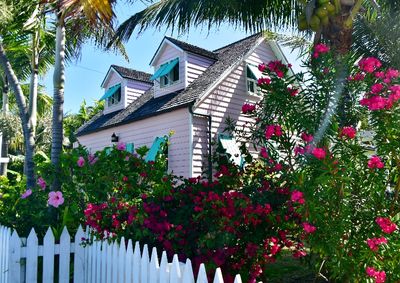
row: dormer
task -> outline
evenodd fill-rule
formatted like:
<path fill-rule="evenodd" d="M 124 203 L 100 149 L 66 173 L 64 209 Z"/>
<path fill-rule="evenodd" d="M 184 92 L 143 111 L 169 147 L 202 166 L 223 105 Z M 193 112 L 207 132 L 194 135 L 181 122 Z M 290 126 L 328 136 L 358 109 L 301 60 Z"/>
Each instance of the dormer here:
<path fill-rule="evenodd" d="M 150 80 L 151 74 L 150 74 L 119 66 L 111 65 L 101 85 L 105 92 L 100 100 L 105 100 L 105 107 L 104 112 L 105 114 L 126 108 L 131 103 L 141 96 L 145 92 L 153 86 L 153 82 Z"/>
<path fill-rule="evenodd" d="M 150 63 L 150 65 L 154 67 L 154 75 L 150 78 L 154 83 L 154 96 L 155 98 L 184 89 L 194 80 L 200 75 L 211 65 L 217 60 L 217 55 L 215 53 L 169 37 L 165 37 L 158 48 Z"/>

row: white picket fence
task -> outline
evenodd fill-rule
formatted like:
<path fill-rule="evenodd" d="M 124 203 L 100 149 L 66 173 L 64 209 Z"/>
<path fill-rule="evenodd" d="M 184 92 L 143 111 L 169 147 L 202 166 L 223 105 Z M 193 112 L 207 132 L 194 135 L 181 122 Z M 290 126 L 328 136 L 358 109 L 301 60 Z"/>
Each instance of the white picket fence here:
<path fill-rule="evenodd" d="M 92 245 L 85 247 L 81 245 L 81 239 L 88 236 L 80 226 L 72 243 L 68 232 L 65 227 L 60 238 L 59 244 L 55 244 L 55 240 L 52 232 L 49 228 L 43 240 L 43 245 L 38 245 L 38 238 L 33 228 L 27 239 L 21 239 L 15 231 L 0 225 L 0 283 L 38 283 L 38 275 L 41 274 L 43 283 L 53 282 L 57 271 L 59 283 L 69 282 L 72 277 L 74 282 L 95 283 L 193 283 L 208 283 L 207 276 L 204 264 L 201 264 L 196 279 L 189 259 L 184 263 L 178 262 L 178 256 L 174 254 L 172 263 L 168 263 L 166 252 L 162 252 L 160 262 L 156 248 L 152 248 L 151 257 L 147 245 L 145 244 L 141 253 L 139 242 L 133 244 L 131 240 L 126 241 L 122 238 L 120 242 L 95 241 Z M 224 283 L 221 269 L 217 268 L 215 274 L 213 283 Z M 237 275 L 234 283 L 242 283 L 241 276 Z M 58 257 L 58 267 L 55 271 L 55 261 Z M 71 259 L 71 254 L 73 254 L 73 265 Z"/>

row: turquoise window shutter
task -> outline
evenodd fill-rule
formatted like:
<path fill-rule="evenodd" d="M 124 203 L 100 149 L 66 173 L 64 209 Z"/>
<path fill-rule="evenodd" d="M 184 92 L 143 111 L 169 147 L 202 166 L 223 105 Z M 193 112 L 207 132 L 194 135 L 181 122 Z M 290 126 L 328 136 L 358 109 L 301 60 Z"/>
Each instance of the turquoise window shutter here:
<path fill-rule="evenodd" d="M 105 100 L 113 95 L 118 91 L 120 90 L 121 86 L 121 84 L 116 84 L 118 85 L 115 85 L 109 88 L 105 93 L 100 99 L 100 101 Z"/>
<path fill-rule="evenodd" d="M 243 166 L 243 162 L 244 162 L 239 148 L 237 144 L 235 139 L 233 137 L 221 134 L 219 136 L 219 140 L 221 144 L 221 145 L 230 156 L 231 161 L 235 164 L 241 167 Z"/>
<path fill-rule="evenodd" d="M 162 137 L 156 137 L 149 151 L 146 156 L 145 161 L 147 162 L 151 161 L 155 161 L 157 155 L 160 150 L 161 146 L 162 143 L 166 141 L 166 138 Z"/>
<path fill-rule="evenodd" d="M 106 155 L 110 155 L 111 151 L 111 148 L 107 147 L 109 148 L 106 148 Z"/>
<path fill-rule="evenodd" d="M 126 147 L 126 151 L 132 153 L 134 152 L 134 144 L 132 143 L 127 143 Z"/>
<path fill-rule="evenodd" d="M 247 69 L 248 75 L 246 76 L 252 78 L 256 80 L 262 77 L 263 76 L 262 72 L 258 69 L 259 68 L 252 65 L 247 65 Z"/>
<path fill-rule="evenodd" d="M 179 58 L 176 58 L 168 63 L 161 65 L 159 69 L 156 72 L 150 79 L 151 80 L 156 80 L 156 79 L 161 77 L 167 74 L 178 64 L 179 60 Z"/>

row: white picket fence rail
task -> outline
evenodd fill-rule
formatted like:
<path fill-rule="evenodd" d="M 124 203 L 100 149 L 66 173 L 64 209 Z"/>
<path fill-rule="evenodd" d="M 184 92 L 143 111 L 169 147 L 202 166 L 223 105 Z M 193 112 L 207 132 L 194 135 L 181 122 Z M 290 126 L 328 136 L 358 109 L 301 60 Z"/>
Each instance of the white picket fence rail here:
<path fill-rule="evenodd" d="M 196 278 L 192 268 L 191 260 L 187 259 L 186 263 L 179 262 L 177 254 L 173 256 L 172 264 L 168 262 L 166 251 L 162 252 L 160 261 L 155 247 L 150 254 L 146 244 L 141 252 L 139 242 L 134 243 L 130 240 L 126 242 L 123 237 L 120 242 L 95 241 L 92 245 L 84 246 L 80 244 L 82 239 L 88 236 L 80 226 L 72 242 L 66 227 L 62 233 L 58 245 L 52 232 L 49 228 L 43 240 L 43 245 L 38 244 L 38 238 L 33 228 L 27 239 L 21 239 L 15 231 L 0 225 L 0 283 L 36 283 L 41 276 L 43 283 L 55 282 L 54 278 L 58 273 L 58 283 L 70 282 L 71 277 L 75 283 L 180 283 L 208 283 L 207 275 L 204 264 L 201 264 Z M 221 269 L 217 268 L 215 274 L 213 283 L 224 283 Z M 237 274 L 234 283 L 242 283 L 241 277 Z M 58 259 L 58 270 L 55 270 L 55 263 Z"/>

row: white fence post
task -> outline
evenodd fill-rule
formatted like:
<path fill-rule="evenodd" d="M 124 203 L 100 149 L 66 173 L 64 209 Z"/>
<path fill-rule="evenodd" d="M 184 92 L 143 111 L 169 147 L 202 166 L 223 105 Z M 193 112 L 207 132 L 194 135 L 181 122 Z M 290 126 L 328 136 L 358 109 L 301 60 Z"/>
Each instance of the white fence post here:
<path fill-rule="evenodd" d="M 71 247 L 70 240 L 70 236 L 66 227 L 64 227 L 60 240 L 60 244 L 59 265 L 59 282 L 62 283 L 69 283 L 70 257 L 70 251 L 71 253 L 70 245 Z"/>
<path fill-rule="evenodd" d="M 8 282 L 19 283 L 21 282 L 21 265 L 20 261 L 21 259 L 21 245 L 22 243 L 16 231 L 13 231 L 9 244 L 9 267 L 8 278 Z"/>
<path fill-rule="evenodd" d="M 82 239 L 82 238 L 86 238 L 81 225 L 79 225 L 77 232 L 74 239 L 74 283 L 84 283 L 84 278 L 85 280 L 84 274 L 87 269 L 84 265 L 85 261 L 84 256 L 85 256 L 85 252 L 83 246 L 81 245 Z"/>
<path fill-rule="evenodd" d="M 55 243 L 55 239 L 53 234 L 50 228 L 49 227 L 44 237 L 43 254 L 43 283 L 50 283 L 54 282 L 54 265 Z"/>
<path fill-rule="evenodd" d="M 8 262 L 9 260 L 9 243 L 11 236 L 11 231 L 8 227 L 0 226 L 0 282 L 2 282 L 7 283 L 9 268 Z"/>

